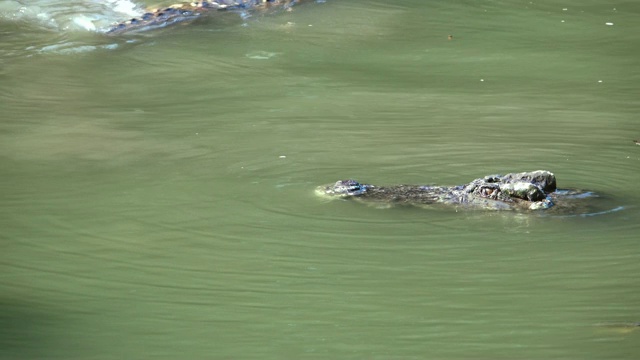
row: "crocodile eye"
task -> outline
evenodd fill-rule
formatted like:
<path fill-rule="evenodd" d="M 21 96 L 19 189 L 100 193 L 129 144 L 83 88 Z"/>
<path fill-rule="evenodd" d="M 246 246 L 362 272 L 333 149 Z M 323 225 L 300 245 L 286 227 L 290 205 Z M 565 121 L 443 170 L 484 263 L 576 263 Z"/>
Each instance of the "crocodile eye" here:
<path fill-rule="evenodd" d="M 496 190 L 489 188 L 484 188 L 483 191 L 483 195 L 487 196 L 491 196 L 494 192 Z"/>

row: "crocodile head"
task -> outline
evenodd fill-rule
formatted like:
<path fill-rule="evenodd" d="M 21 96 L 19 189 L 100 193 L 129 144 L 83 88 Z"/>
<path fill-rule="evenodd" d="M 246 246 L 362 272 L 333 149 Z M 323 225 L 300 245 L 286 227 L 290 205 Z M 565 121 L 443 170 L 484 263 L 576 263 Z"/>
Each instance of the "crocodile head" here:
<path fill-rule="evenodd" d="M 364 194 L 367 190 L 369 186 L 361 184 L 354 180 L 348 179 L 350 180 L 340 180 L 333 184 L 324 186 L 321 186 L 316 189 L 316 193 L 320 195 L 334 197 L 344 198 L 352 196 L 356 196 Z"/>

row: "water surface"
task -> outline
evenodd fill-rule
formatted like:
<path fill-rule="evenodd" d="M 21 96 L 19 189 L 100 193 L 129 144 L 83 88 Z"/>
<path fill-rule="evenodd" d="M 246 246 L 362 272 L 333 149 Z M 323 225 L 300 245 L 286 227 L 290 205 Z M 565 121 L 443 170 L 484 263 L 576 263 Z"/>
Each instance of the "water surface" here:
<path fill-rule="evenodd" d="M 640 148 L 631 141 L 639 138 L 640 82 L 638 39 L 640 6 L 632 2 L 582 1 L 402 1 L 330 0 L 300 4 L 290 12 L 217 14 L 192 24 L 132 36 L 110 37 L 86 29 L 46 27 L 33 18 L 0 20 L 0 285 L 0 359 L 98 359 L 152 358 L 237 359 L 329 358 L 336 359 L 552 359 L 634 359 L 640 348 L 640 329 L 599 326 L 640 321 L 639 198 Z M 586 217 L 400 208 L 378 209 L 343 201 L 328 202 L 313 195 L 315 186 L 348 177 L 375 184 L 459 184 L 487 174 L 539 169 L 555 171 L 560 187 L 588 189 L 602 195 L 616 212 Z M 59 2 L 36 2 L 56 14 L 87 14 L 87 2 L 75 1 L 76 13 Z M 99 10 L 109 21 L 121 16 Z"/>

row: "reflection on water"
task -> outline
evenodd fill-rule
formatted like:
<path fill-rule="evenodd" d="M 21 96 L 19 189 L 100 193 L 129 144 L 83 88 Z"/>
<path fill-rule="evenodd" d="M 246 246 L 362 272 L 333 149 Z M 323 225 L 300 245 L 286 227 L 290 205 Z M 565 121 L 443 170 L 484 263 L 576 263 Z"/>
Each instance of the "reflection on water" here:
<path fill-rule="evenodd" d="M 71 31 L 43 31 L 37 20 L 0 21 L 0 78 L 0 324 L 0 358 L 97 359 L 307 358 L 472 358 L 635 359 L 639 332 L 631 324 L 638 323 L 638 177 L 640 149 L 629 140 L 638 138 L 638 48 L 633 46 L 638 29 L 634 8 L 573 1 L 518 4 L 508 1 L 456 3 L 417 0 L 404 2 L 337 0 L 253 18 L 247 27 L 237 16 L 125 39 Z M 594 216 L 566 216 L 403 208 L 377 209 L 346 201 L 326 202 L 314 195 L 316 186 L 343 178 L 365 179 L 375 184 L 458 184 L 483 175 L 543 168 L 555 172 L 560 188 L 594 192 Z M 85 46 L 119 45 L 108 51 L 36 53 L 33 49 L 69 43 Z M 104 2 L 72 2 L 77 9 L 104 7 Z"/>

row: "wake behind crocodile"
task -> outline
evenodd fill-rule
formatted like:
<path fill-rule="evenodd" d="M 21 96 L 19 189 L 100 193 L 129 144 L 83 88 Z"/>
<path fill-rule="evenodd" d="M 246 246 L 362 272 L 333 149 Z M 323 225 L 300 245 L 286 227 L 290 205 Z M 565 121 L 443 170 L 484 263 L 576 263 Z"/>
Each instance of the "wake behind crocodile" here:
<path fill-rule="evenodd" d="M 75 53 L 101 49 L 114 49 L 125 43 L 140 42 L 140 38 L 126 37 L 130 34 L 152 34 L 154 29 L 173 28 L 178 24 L 190 24 L 204 18 L 211 18 L 230 13 L 245 22 L 255 14 L 273 11 L 286 11 L 305 0 L 227 0 L 166 3 L 157 8 L 147 8 L 141 3 L 130 0 L 84 0 L 62 1 L 41 0 L 25 2 L 13 0 L 0 2 L 0 22 L 19 24 L 20 32 L 12 32 L 16 37 L 31 33 L 36 40 L 24 50 L 28 53 Z M 43 34 L 50 34 L 49 40 L 39 41 Z M 90 34 L 101 35 L 98 39 Z M 312 0 L 317 3 L 325 0 Z"/>
<path fill-rule="evenodd" d="M 293 6 L 305 0 L 226 0 L 182 2 L 167 4 L 154 8 L 148 8 L 141 4 L 131 0 L 86 0 L 64 1 L 36 0 L 27 2 L 15 1 L 8 1 L 0 2 L 0 20 L 28 23 L 33 27 L 49 31 L 72 32 L 79 32 L 86 31 L 113 35 L 134 32 L 146 31 L 170 26 L 174 24 L 193 21 L 199 17 L 213 15 L 222 11 L 239 13 L 242 18 L 249 18 L 253 13 L 270 9 L 290 10 Z M 325 0 L 313 0 L 318 3 Z"/>
<path fill-rule="evenodd" d="M 7 22 L 16 22 L 22 25 L 27 29 L 51 32 L 94 32 L 101 33 L 107 31 L 114 24 L 143 14 L 145 10 L 143 6 L 130 0 L 77 0 L 65 1 L 36 0 L 32 1 L 0 1 L 0 20 Z"/>

